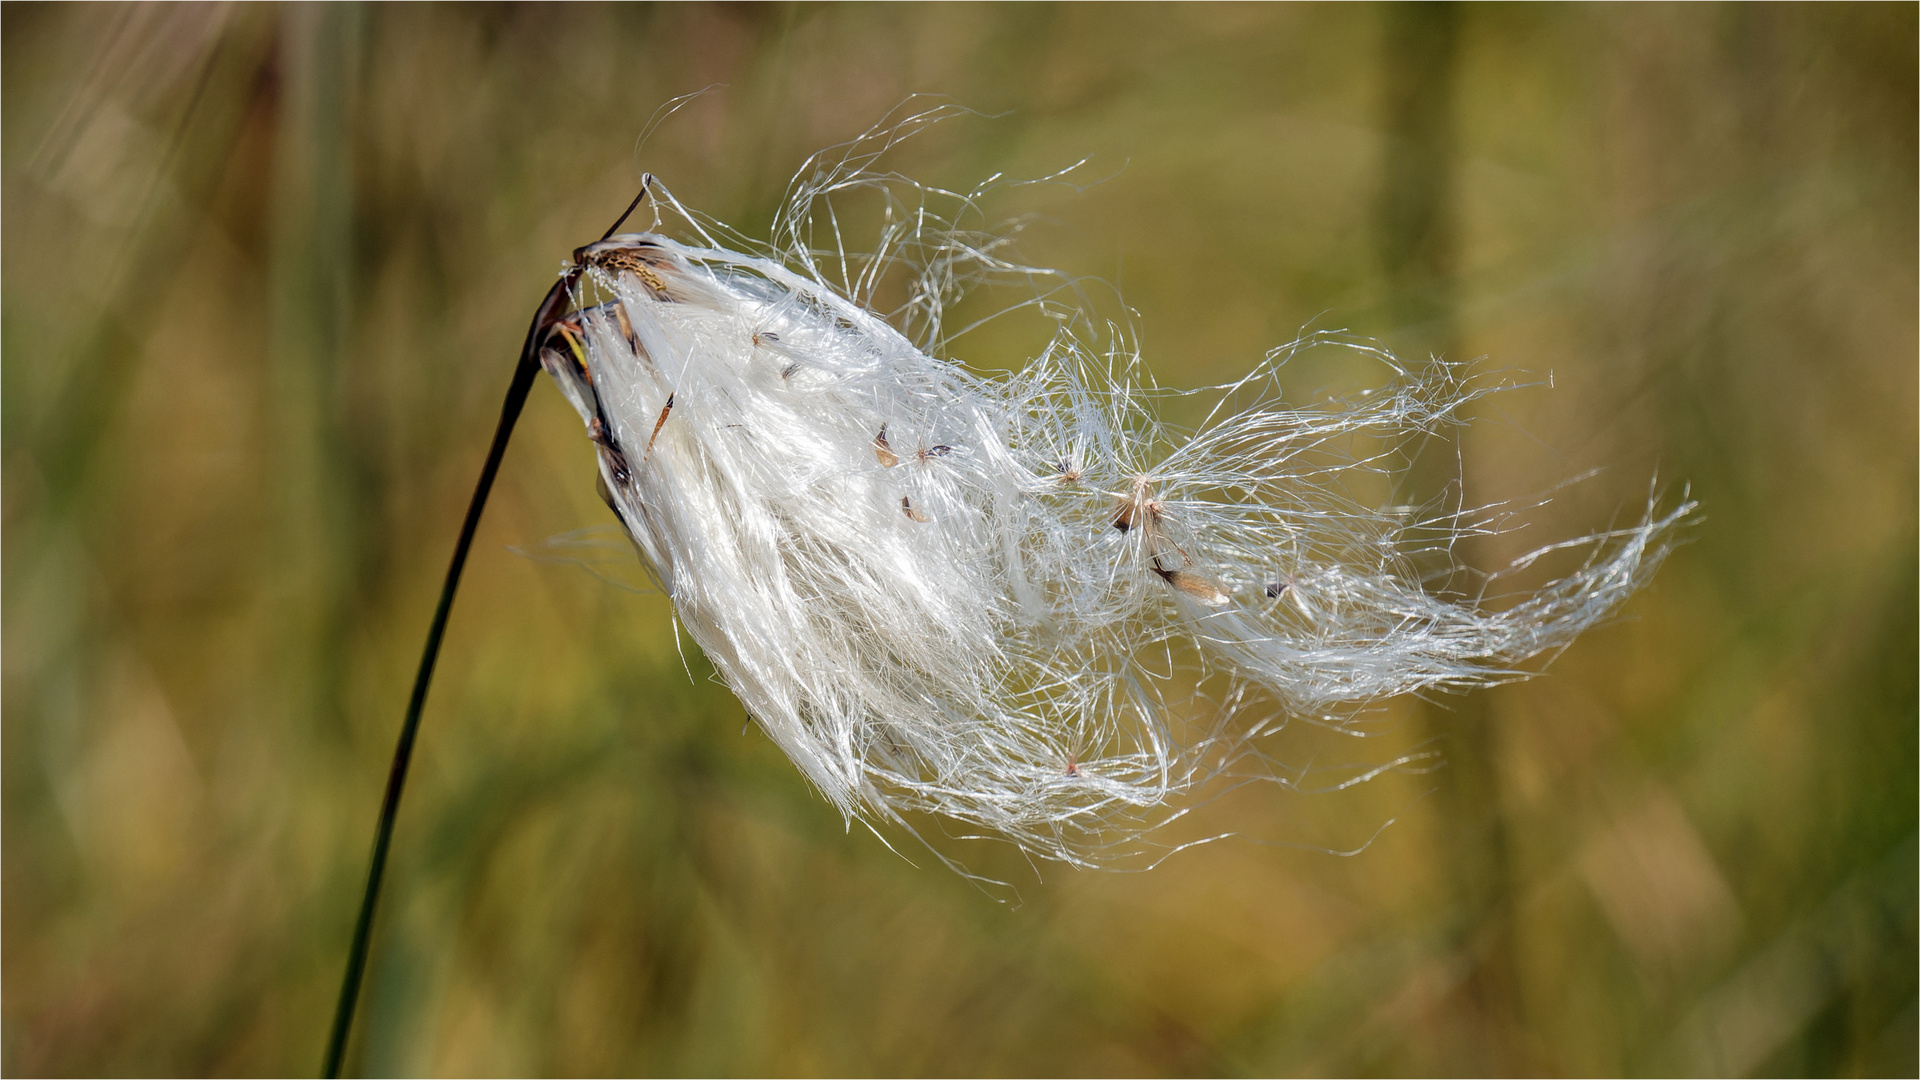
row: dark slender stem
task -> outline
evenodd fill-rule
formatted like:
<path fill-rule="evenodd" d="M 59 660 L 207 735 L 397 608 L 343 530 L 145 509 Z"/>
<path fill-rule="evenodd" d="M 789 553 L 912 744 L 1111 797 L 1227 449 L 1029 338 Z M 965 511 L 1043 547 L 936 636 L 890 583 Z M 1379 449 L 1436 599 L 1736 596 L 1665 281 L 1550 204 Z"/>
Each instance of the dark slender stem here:
<path fill-rule="evenodd" d="M 505 399 L 495 436 L 478 480 L 443 585 L 392 762 L 380 813 L 366 886 L 354 932 L 325 1061 L 324 1076 L 333 1078 L 339 1075 L 366 966 L 372 925 L 397 814 L 428 690 L 456 590 L 480 518 L 512 432 L 539 370 L 535 341 L 565 299 L 565 282 L 555 286 L 537 315 Z"/>
<path fill-rule="evenodd" d="M 643 199 L 647 197 L 653 182 L 651 173 L 643 175 L 641 187 L 634 199 L 616 221 L 606 231 L 601 238 L 603 242 L 612 236 L 615 230 L 619 228 L 638 206 Z"/>

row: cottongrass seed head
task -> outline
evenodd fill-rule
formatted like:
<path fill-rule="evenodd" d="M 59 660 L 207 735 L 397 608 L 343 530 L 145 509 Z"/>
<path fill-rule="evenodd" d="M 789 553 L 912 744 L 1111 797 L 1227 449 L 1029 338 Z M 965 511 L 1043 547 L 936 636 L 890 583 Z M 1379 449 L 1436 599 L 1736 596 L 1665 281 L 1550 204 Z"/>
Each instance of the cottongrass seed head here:
<path fill-rule="evenodd" d="M 1527 595 L 1496 597 L 1491 574 L 1473 596 L 1430 587 L 1462 538 L 1502 531 L 1508 507 L 1430 511 L 1367 504 L 1356 479 L 1390 474 L 1408 446 L 1456 424 L 1466 403 L 1504 388 L 1451 361 L 1408 366 L 1372 344 L 1319 334 L 1275 351 L 1237 383 L 1211 390 L 1218 404 L 1198 427 L 1178 431 L 1157 416 L 1170 394 L 1155 388 L 1120 332 L 1080 310 L 1068 279 L 1009 261 L 1006 234 L 967 229 L 982 191 L 944 192 L 878 170 L 883 151 L 951 108 L 942 106 L 810 159 L 792 185 L 771 244 L 755 244 L 686 209 L 656 185 L 654 232 L 618 235 L 580 250 L 576 315 L 554 327 L 540 360 L 581 416 L 597 452 L 601 489 L 691 635 L 755 720 L 847 819 L 906 828 L 913 813 L 935 813 L 1044 857 L 1084 866 L 1154 861 L 1173 848 L 1152 838 L 1211 779 L 1289 781 L 1258 745 L 1291 716 L 1344 726 L 1370 705 L 1398 695 L 1508 681 L 1611 614 L 1655 573 L 1691 503 L 1552 548 L 1586 549 L 1578 570 Z M 1028 303 L 1060 318 L 1052 344 L 1015 374 L 983 377 L 946 355 L 941 316 L 965 286 L 991 280 L 1038 282 Z M 1379 386 L 1351 398 L 1292 408 L 1278 399 L 1280 366 L 1307 348 L 1351 349 L 1379 368 Z M 834 198 L 876 192 L 886 211 L 872 252 L 849 254 Z M 905 304 L 884 316 L 870 308 L 883 276 L 906 274 Z"/>

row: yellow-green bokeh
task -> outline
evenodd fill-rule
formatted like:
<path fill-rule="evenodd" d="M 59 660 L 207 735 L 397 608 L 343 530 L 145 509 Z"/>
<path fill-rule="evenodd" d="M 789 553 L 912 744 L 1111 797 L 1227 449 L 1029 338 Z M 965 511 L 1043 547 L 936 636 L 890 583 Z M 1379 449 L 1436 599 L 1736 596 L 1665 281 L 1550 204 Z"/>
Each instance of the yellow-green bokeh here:
<path fill-rule="evenodd" d="M 1025 257 L 1119 286 L 1153 372 L 1175 387 L 1227 380 L 1305 327 L 1345 327 L 1415 356 L 1433 348 L 1553 382 L 1492 400 L 1456 447 L 1470 498 L 1523 498 L 1595 467 L 1516 538 L 1469 551 L 1482 564 L 1639 514 L 1651 483 L 1699 498 L 1705 517 L 1646 593 L 1530 683 L 1396 709 L 1373 744 L 1289 728 L 1280 757 L 1374 761 L 1434 739 L 1450 765 L 1326 796 L 1241 793 L 1208 809 L 1207 826 L 1270 838 L 1192 850 L 1149 874 L 1032 870 L 1004 848 L 948 845 L 1019 891 L 1002 904 L 912 848 L 915 866 L 834 815 L 675 639 L 667 603 L 553 558 L 550 537 L 606 521 L 577 419 L 543 385 L 511 450 L 457 604 L 401 821 L 352 1066 L 369 1074 L 994 1074 L 1659 1073 L 1912 1074 L 1916 1067 L 1916 23 L 1914 6 L 129 6 L 0 7 L 4 516 L 0 1068 L 11 1074 L 303 1074 L 318 1067 L 392 742 L 436 589 L 527 318 L 573 246 L 598 236 L 650 169 L 687 204 L 757 234 L 806 154 L 854 135 L 918 91 L 979 109 L 900 148 L 895 167 L 934 184 L 1047 174 L 1084 157 L 1091 186 L 1023 188 L 989 211 L 1031 214 Z M 973 334 L 957 352 L 980 369 L 1017 367 L 1031 326 Z M 662 101 L 713 83 L 718 89 L 634 145 Z M 1302 401 L 1353 373 L 1306 366 L 1287 379 Z M 588 560 L 605 577 L 644 580 L 619 551 Z"/>

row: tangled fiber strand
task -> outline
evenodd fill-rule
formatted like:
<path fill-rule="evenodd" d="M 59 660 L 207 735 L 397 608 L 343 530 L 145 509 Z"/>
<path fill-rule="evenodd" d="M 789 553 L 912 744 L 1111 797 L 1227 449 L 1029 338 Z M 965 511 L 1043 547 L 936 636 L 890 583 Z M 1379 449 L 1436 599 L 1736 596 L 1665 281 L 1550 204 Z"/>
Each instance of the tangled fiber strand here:
<path fill-rule="evenodd" d="M 1450 557 L 1460 539 L 1508 529 L 1511 507 L 1431 513 L 1369 504 L 1357 491 L 1398 467 L 1412 443 L 1458 424 L 1464 405 L 1503 388 L 1447 361 L 1412 370 L 1373 345 L 1318 334 L 1269 354 L 1189 433 L 1157 418 L 1163 399 L 1129 349 L 1088 347 L 1097 322 L 1074 307 L 1066 278 L 1009 261 L 1006 230 L 969 229 L 980 192 L 943 192 L 876 169 L 884 150 L 952 109 L 940 107 L 881 128 L 810 162 L 793 185 L 772 246 L 759 248 L 656 191 L 657 207 L 681 215 L 691 243 L 654 232 L 618 236 L 585 249 L 579 310 L 541 361 L 589 426 L 605 495 L 695 640 L 765 731 L 848 819 L 903 825 L 915 811 L 943 815 L 1037 855 L 1081 865 L 1111 865 L 1152 848 L 1151 831 L 1182 813 L 1179 796 L 1220 775 L 1277 779 L 1252 742 L 1291 714 L 1340 726 L 1385 697 L 1508 681 L 1611 614 L 1656 572 L 1691 501 L 1626 528 L 1535 551 L 1585 547 L 1580 569 L 1526 596 L 1497 596 L 1492 574 L 1472 596 L 1436 592 L 1416 564 Z M 1030 302 L 1062 319 L 1053 343 L 1018 374 L 984 378 L 943 357 L 942 313 L 966 286 L 1005 278 L 1035 283 Z M 1296 409 L 1280 401 L 1277 374 L 1290 357 L 1314 346 L 1352 350 L 1380 367 L 1384 383 L 1359 397 Z M 885 212 L 874 252 L 850 255 L 832 199 L 850 191 L 880 192 Z M 907 270 L 906 303 L 885 317 L 869 309 L 884 277 Z"/>

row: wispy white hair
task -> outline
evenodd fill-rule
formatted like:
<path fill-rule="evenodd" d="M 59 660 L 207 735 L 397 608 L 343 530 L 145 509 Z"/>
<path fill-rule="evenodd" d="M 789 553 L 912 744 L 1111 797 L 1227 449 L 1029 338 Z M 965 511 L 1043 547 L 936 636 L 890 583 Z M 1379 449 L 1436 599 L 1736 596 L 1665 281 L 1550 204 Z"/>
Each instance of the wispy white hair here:
<path fill-rule="evenodd" d="M 578 313 L 542 361 L 589 426 L 604 493 L 696 642 L 761 727 L 844 815 L 878 825 L 917 811 L 946 815 L 1042 856 L 1090 866 L 1134 855 L 1196 786 L 1259 754 L 1255 742 L 1294 715 L 1339 724 L 1386 697 L 1509 680 L 1612 613 L 1655 572 L 1690 504 L 1566 544 L 1589 551 L 1580 569 L 1522 598 L 1448 594 L 1430 587 L 1433 558 L 1448 560 L 1459 539 L 1501 529 L 1502 508 L 1427 512 L 1366 502 L 1358 478 L 1391 473 L 1408 445 L 1458 422 L 1463 405 L 1500 388 L 1445 360 L 1409 367 L 1374 345 L 1321 334 L 1279 349 L 1233 386 L 1196 430 L 1176 431 L 1157 416 L 1163 399 L 1126 348 L 1088 345 L 1090 318 L 1066 317 L 1050 346 L 1014 375 L 983 377 L 945 357 L 940 316 L 962 284 L 986 276 L 1045 277 L 1001 257 L 1003 238 L 959 229 L 975 200 L 876 171 L 878 153 L 943 110 L 930 110 L 811 161 L 794 183 L 771 245 L 754 246 L 655 191 L 660 205 L 682 216 L 687 243 L 656 233 L 622 235 L 586 249 Z M 1298 409 L 1280 401 L 1276 373 L 1292 354 L 1311 347 L 1349 348 L 1379 366 L 1382 384 L 1362 395 Z M 873 253 L 849 256 L 831 199 L 858 187 L 882 192 L 888 211 Z M 904 265 L 913 272 L 905 304 L 888 317 L 869 309 L 881 276 Z M 1052 289 L 1033 301 L 1058 314 L 1070 290 Z"/>

